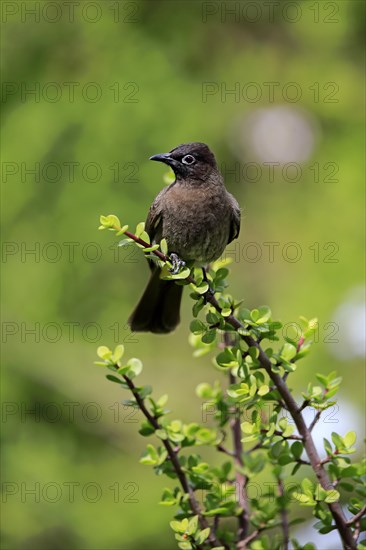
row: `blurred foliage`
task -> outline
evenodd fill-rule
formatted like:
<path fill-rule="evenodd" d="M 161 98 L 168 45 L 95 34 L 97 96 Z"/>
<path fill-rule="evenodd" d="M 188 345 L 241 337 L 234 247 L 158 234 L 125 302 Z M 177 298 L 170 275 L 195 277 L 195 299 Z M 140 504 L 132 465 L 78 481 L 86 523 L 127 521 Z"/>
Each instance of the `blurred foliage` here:
<path fill-rule="evenodd" d="M 280 248 L 271 263 L 264 247 L 262 258 L 254 263 L 243 257 L 232 266 L 232 286 L 248 308 L 267 302 L 284 323 L 296 320 L 299 314 L 319 317 L 320 329 L 316 364 L 307 358 L 309 377 L 302 370 L 295 393 L 317 370 L 327 374 L 334 369 L 344 376 L 343 403 L 336 418 L 339 423 L 353 410 L 356 431 L 360 431 L 364 395 L 362 362 L 356 357 L 346 362 L 337 357 L 337 343 L 324 343 L 336 309 L 363 280 L 362 193 L 364 177 L 363 44 L 364 2 L 330 2 L 337 10 L 331 23 L 323 2 L 297 1 L 302 16 L 292 24 L 283 14 L 283 5 L 275 7 L 273 22 L 263 1 L 257 1 L 263 13 L 256 22 L 242 11 L 230 16 L 223 9 L 239 5 L 242 10 L 252 2 L 203 3 L 190 1 L 99 2 L 100 17 L 82 1 L 72 17 L 61 0 L 61 18 L 51 23 L 55 2 L 2 2 L 2 74 L 3 296 L 3 339 L 6 364 L 3 373 L 3 481 L 13 484 L 5 494 L 3 548 L 171 548 L 173 538 L 166 526 L 167 512 L 152 505 L 160 498 L 160 483 L 133 459 L 143 447 L 117 389 L 101 383 L 99 372 L 89 372 L 96 344 L 123 342 L 144 361 L 147 381 L 153 371 L 155 391 L 169 394 L 178 415 L 185 410 L 187 421 L 196 416 L 199 400 L 187 402 L 186 394 L 209 372 L 203 358 L 194 369 L 186 343 L 188 335 L 188 300 L 184 301 L 182 324 L 175 334 L 162 338 L 150 335 L 130 335 L 125 322 L 149 275 L 143 256 L 125 247 L 118 252 L 96 229 L 100 212 L 113 212 L 132 227 L 145 216 L 151 201 L 164 184 L 162 172 L 146 159 L 186 141 L 205 141 L 214 150 L 219 162 L 231 168 L 237 161 L 232 144 L 235 129 L 243 118 L 259 108 L 287 104 L 280 92 L 271 104 L 266 94 L 256 103 L 217 94 L 202 101 L 203 82 L 213 82 L 231 89 L 237 83 L 279 81 L 279 92 L 289 82 L 298 82 L 303 92 L 298 104 L 317 127 L 315 148 L 297 183 L 285 181 L 279 171 L 272 183 L 264 176 L 257 184 L 227 173 L 226 184 L 244 209 L 240 244 L 278 242 Z M 316 102 L 309 88 L 316 82 L 338 84 L 337 103 Z M 35 484 L 57 483 L 63 490 L 59 500 L 23 494 Z M 316 162 L 322 167 L 330 161 L 340 167 L 335 182 L 327 182 L 322 172 L 318 182 L 309 168 Z M 284 261 L 281 251 L 288 242 L 300 243 L 302 259 L 295 263 Z M 99 484 L 103 494 L 97 502 L 89 502 L 81 490 L 88 483 Z M 325 263 L 323 246 L 332 241 L 339 247 L 336 263 Z M 79 483 L 73 502 L 64 483 Z M 345 346 L 350 345 L 341 329 L 335 336 Z M 204 18 L 206 4 L 212 4 L 217 12 Z M 320 244 L 320 261 L 314 259 L 314 242 Z M 119 483 L 118 499 L 109 486 Z M 39 18 L 24 10 L 41 9 Z M 319 22 L 309 5 L 318 6 Z M 69 403 L 74 403 L 74 414 L 69 415 Z M 249 152 L 241 162 L 252 161 Z M 24 172 L 33 168 L 40 176 Z M 91 101 L 97 91 L 101 99 Z M 36 88 L 36 95 L 24 93 Z"/>

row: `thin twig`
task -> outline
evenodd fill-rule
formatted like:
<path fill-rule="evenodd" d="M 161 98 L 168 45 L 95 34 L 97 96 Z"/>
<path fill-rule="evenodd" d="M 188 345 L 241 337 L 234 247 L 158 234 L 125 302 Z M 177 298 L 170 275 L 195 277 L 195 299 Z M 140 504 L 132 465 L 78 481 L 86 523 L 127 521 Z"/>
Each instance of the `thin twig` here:
<path fill-rule="evenodd" d="M 248 547 L 246 546 L 259 535 L 261 531 L 260 529 L 256 529 L 256 530 L 252 532 L 249 536 L 242 540 L 243 541 L 238 542 L 237 547 L 240 550 L 244 550 Z"/>
<path fill-rule="evenodd" d="M 193 490 L 188 481 L 187 477 L 182 469 L 176 452 L 168 440 L 162 440 L 163 445 L 164 445 L 182 487 L 184 491 L 188 496 L 191 508 L 194 514 L 198 516 L 200 525 L 202 529 L 208 528 L 209 525 L 206 519 L 202 514 L 200 507 L 197 501 Z M 161 429 L 161 426 L 157 420 L 149 411 L 146 407 L 143 399 L 140 395 L 137 388 L 129 377 L 123 374 L 123 378 L 134 396 L 139 407 L 142 412 L 151 425 L 156 429 Z M 210 532 L 209 540 L 212 547 L 222 545 L 214 533 Z"/>
<path fill-rule="evenodd" d="M 360 535 L 361 530 L 361 526 L 359 521 L 358 520 L 355 524 L 355 528 L 353 537 L 356 543 Z"/>
<path fill-rule="evenodd" d="M 307 399 L 306 398 L 300 407 L 299 409 L 300 411 L 304 410 L 309 404 L 311 402 Z"/>
<path fill-rule="evenodd" d="M 243 511 L 238 518 L 239 526 L 238 541 L 244 540 L 247 534 L 249 525 L 249 512 L 248 501 L 246 491 L 247 478 L 240 470 L 244 465 L 242 457 L 243 449 L 241 439 L 242 435 L 241 430 L 241 424 L 239 415 L 236 414 L 230 424 L 233 436 L 234 455 L 236 466 L 236 479 L 238 495 L 238 502 Z M 229 376 L 230 384 L 236 384 L 236 378 L 230 371 Z"/>
<path fill-rule="evenodd" d="M 365 504 L 358 513 L 351 518 L 347 521 L 347 525 L 352 525 L 352 524 L 357 522 L 358 520 L 362 518 L 362 517 L 366 512 L 366 504 Z"/>
<path fill-rule="evenodd" d="M 222 452 L 228 455 L 229 456 L 234 457 L 235 455 L 236 454 L 232 451 L 231 451 L 225 447 L 221 444 L 218 444 L 216 447 L 219 452 Z"/>
<path fill-rule="evenodd" d="M 280 512 L 281 516 L 281 522 L 283 534 L 283 550 L 288 550 L 289 544 L 289 530 L 288 513 L 285 502 L 284 503 L 283 501 Z M 284 486 L 282 479 L 278 479 L 278 487 L 280 498 L 284 501 L 285 496 Z"/>
<path fill-rule="evenodd" d="M 289 436 L 283 436 L 283 433 L 280 431 L 275 429 L 274 434 L 280 436 L 285 440 L 293 440 L 302 441 L 303 439 L 303 437 L 294 434 Z M 261 432 L 265 433 L 269 430 L 261 430 Z"/>
<path fill-rule="evenodd" d="M 308 429 L 310 433 L 312 431 L 319 420 L 322 413 L 322 411 L 320 410 L 318 410 L 315 416 Z"/>

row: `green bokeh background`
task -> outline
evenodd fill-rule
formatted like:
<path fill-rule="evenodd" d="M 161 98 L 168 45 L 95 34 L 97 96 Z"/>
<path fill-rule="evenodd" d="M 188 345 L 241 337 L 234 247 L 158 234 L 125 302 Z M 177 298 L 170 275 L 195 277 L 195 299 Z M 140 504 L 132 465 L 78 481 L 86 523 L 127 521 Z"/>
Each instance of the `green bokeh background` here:
<path fill-rule="evenodd" d="M 319 341 L 291 383 L 297 396 L 318 370 L 326 373 L 335 369 L 345 377 L 340 398 L 361 418 L 364 402 L 364 378 L 361 359 L 352 355 L 346 360 L 335 353 L 336 345 L 352 348 L 343 331 L 336 328 L 337 343 L 323 343 L 332 333 L 325 323 L 334 322 L 334 312 L 363 281 L 364 86 L 363 81 L 363 1 L 295 2 L 296 11 L 275 5 L 271 21 L 267 2 L 204 3 L 190 1 L 80 2 L 72 16 L 62 1 L 56 2 L 3 2 L 2 62 L 3 272 L 3 483 L 3 549 L 110 549 L 174 548 L 174 539 L 168 525 L 174 511 L 156 505 L 167 482 L 137 462 L 147 442 L 137 432 L 139 415 L 132 416 L 119 402 L 126 397 L 93 365 L 97 345 L 124 343 L 129 356 L 139 356 L 146 366 L 141 381 L 153 384 L 157 396 L 168 392 L 173 416 L 187 421 L 200 420 L 200 403 L 193 390 L 199 382 L 221 378 L 208 357 L 193 361 L 188 339 L 191 303 L 185 294 L 180 328 L 171 336 L 131 335 L 125 323 L 149 275 L 142 255 L 129 249 L 117 253 L 115 237 L 97 230 L 99 215 L 113 213 L 132 227 L 145 218 L 149 204 L 164 184 L 163 167 L 147 161 L 150 155 L 167 151 L 184 141 L 207 141 L 220 162 L 231 168 L 238 160 L 231 145 L 242 118 L 259 109 L 279 105 L 300 109 L 317 127 L 314 150 L 297 182 L 288 182 L 277 170 L 274 183 L 264 174 L 258 183 L 226 174 L 226 184 L 243 208 L 240 251 L 250 242 L 259 243 L 263 254 L 256 262 L 244 257 L 232 264 L 231 293 L 244 299 L 247 308 L 269 303 L 276 318 L 290 324 L 301 315 L 320 318 Z M 236 83 L 256 82 L 264 92 L 258 103 L 218 93 L 203 101 L 202 88 L 206 81 L 232 89 Z M 325 181 L 327 173 L 322 168 L 317 182 L 309 166 L 335 162 L 339 170 L 333 182 Z M 285 261 L 281 252 L 288 242 L 298 242 L 303 255 L 298 262 Z M 302 100 L 292 104 L 280 92 L 288 82 L 295 82 L 302 90 Z M 323 86 L 331 81 L 339 87 L 334 103 L 326 102 Z M 339 247 L 335 263 L 326 263 L 324 246 L 330 242 Z M 263 82 L 279 82 L 274 102 L 269 102 Z M 272 262 L 264 242 L 279 242 Z M 40 162 L 40 178 L 23 172 Z M 309 88 L 317 81 L 321 89 L 318 102 Z M 320 243 L 320 261 L 314 261 L 314 243 Z M 66 83 L 74 83 L 75 96 L 71 101 Z M 40 95 L 24 94 L 25 90 L 40 86 Z M 76 163 L 74 181 L 68 174 L 69 163 Z M 55 88 L 48 83 L 56 83 L 62 95 L 53 102 Z M 256 161 L 244 151 L 240 163 Z M 24 8 L 40 10 L 39 21 Z M 340 406 L 336 417 L 340 422 L 344 411 Z M 204 19 L 206 9 L 216 12 Z M 102 95 L 93 102 L 95 89 Z M 118 163 L 120 174 L 110 168 Z M 236 16 L 226 13 L 231 6 Z M 356 428 L 362 434 L 361 419 Z"/>

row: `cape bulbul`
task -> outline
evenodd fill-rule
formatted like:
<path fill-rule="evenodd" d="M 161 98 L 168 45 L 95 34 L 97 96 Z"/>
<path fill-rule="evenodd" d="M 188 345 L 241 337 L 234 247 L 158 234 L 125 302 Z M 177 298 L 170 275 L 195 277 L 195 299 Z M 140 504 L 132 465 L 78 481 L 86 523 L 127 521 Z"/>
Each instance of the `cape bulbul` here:
<path fill-rule="evenodd" d="M 170 166 L 175 173 L 175 181 L 160 192 L 152 203 L 146 221 L 145 230 L 149 234 L 151 243 L 159 243 L 164 237 L 167 241 L 169 254 L 174 253 L 183 261 L 194 261 L 196 265 L 204 266 L 220 257 L 228 243 L 238 236 L 240 228 L 240 210 L 236 199 L 226 190 L 222 176 L 218 168 L 214 155 L 206 144 L 196 142 L 179 145 L 168 153 L 152 156 L 150 160 L 160 161 Z M 152 272 L 147 286 L 138 304 L 129 319 L 131 330 L 137 332 L 143 331 L 157 333 L 168 333 L 175 329 L 180 320 L 180 305 L 183 288 L 171 280 L 160 280 L 160 270 L 153 262 L 149 262 Z"/>

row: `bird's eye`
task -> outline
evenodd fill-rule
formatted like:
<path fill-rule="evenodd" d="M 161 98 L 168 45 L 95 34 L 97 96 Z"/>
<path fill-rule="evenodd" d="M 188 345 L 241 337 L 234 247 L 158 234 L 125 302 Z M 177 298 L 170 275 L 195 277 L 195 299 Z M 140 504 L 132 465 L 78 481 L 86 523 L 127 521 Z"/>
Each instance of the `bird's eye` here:
<path fill-rule="evenodd" d="M 196 160 L 194 156 L 187 154 L 189 155 L 185 155 L 182 159 L 182 163 L 189 165 L 190 165 L 194 164 L 195 160 Z"/>

